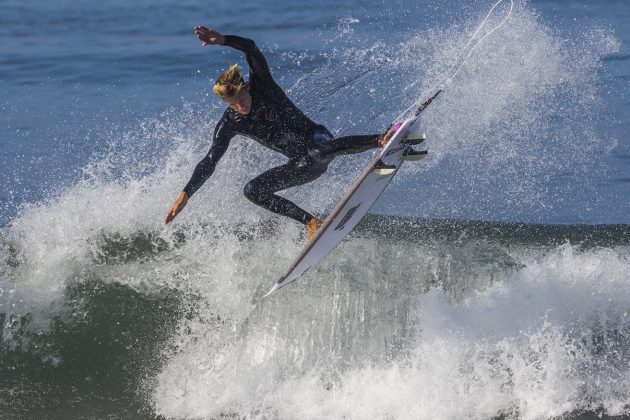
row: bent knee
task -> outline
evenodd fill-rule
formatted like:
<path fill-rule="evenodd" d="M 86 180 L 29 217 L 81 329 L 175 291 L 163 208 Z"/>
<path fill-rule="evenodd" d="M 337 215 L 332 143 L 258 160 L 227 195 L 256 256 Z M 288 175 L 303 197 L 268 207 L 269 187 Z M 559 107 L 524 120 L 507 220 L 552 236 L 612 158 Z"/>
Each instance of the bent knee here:
<path fill-rule="evenodd" d="M 263 199 L 268 195 L 263 188 L 259 186 L 252 182 L 248 182 L 245 186 L 243 192 L 245 197 L 249 200 L 255 203 L 259 203 L 266 200 Z"/>
<path fill-rule="evenodd" d="M 251 201 L 255 201 L 253 199 L 257 196 L 256 191 L 256 187 L 250 182 L 248 182 L 244 187 L 243 192 L 245 197 Z"/>

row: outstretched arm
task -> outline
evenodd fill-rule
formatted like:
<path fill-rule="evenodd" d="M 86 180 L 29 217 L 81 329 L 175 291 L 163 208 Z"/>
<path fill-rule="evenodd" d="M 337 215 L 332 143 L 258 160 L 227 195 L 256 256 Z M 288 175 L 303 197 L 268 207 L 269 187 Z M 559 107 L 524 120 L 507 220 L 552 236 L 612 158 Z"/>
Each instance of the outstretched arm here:
<path fill-rule="evenodd" d="M 232 134 L 222 133 L 220 128 L 215 131 L 215 135 L 213 143 L 207 154 L 197 165 L 189 181 L 183 190 L 190 197 L 206 182 L 213 173 L 218 162 L 227 150 Z"/>
<path fill-rule="evenodd" d="M 197 26 L 195 29 L 195 34 L 202 43 L 202 46 L 209 45 L 225 45 L 241 51 L 245 53 L 248 64 L 250 68 L 250 72 L 254 75 L 261 78 L 271 78 L 271 74 L 266 59 L 253 40 L 233 35 L 223 35 L 216 31 L 202 26 Z"/>
<path fill-rule="evenodd" d="M 205 183 L 213 173 L 218 162 L 227 150 L 230 141 L 234 134 L 233 132 L 225 127 L 225 121 L 221 121 L 215 129 L 213 144 L 207 154 L 197 165 L 190 180 L 177 198 L 168 212 L 164 221 L 166 225 L 171 222 L 183 209 L 187 203 L 188 199 Z"/>

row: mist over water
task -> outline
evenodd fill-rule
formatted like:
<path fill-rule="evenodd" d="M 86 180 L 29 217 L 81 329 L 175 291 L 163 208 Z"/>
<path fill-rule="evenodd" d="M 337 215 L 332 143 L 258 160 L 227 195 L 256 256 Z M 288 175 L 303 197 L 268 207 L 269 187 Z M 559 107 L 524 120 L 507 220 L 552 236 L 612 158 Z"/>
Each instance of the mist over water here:
<path fill-rule="evenodd" d="M 244 138 L 235 138 L 214 174 L 171 226 L 161 224 L 165 212 L 207 149 L 222 106 L 188 101 L 120 128 L 96 130 L 105 138 L 74 178 L 20 208 L 0 230 L 0 318 L 3 326 L 0 347 L 0 407 L 13 418 L 45 417 L 184 418 L 487 418 L 495 416 L 530 419 L 598 412 L 611 416 L 630 414 L 630 329 L 628 315 L 630 308 L 630 229 L 628 225 L 574 226 L 576 222 L 627 223 L 627 200 L 612 196 L 625 190 L 601 187 L 610 169 L 606 161 L 624 139 L 600 127 L 613 118 L 606 113 L 606 58 L 623 54 L 619 36 L 605 25 L 582 26 L 571 31 L 556 28 L 530 3 L 517 2 L 508 23 L 481 44 L 449 87 L 424 113 L 430 156 L 419 164 L 407 164 L 373 211 L 388 216 L 371 217 L 326 260 L 294 285 L 268 299 L 261 298 L 300 250 L 305 240 L 302 226 L 274 216 L 246 201 L 241 191 L 248 180 L 284 159 Z M 320 48 L 283 51 L 271 41 L 262 50 L 273 59 L 272 71 L 305 113 L 338 135 L 381 131 L 412 102 L 422 100 L 447 72 L 488 9 L 481 1 L 464 7 L 447 2 L 427 6 L 442 24 L 416 28 L 411 23 L 427 11 L 413 8 L 391 20 L 414 30 L 365 35 L 373 20 L 344 12 L 325 24 L 329 35 L 320 35 Z M 361 170 L 370 154 L 337 159 L 318 182 L 282 193 L 308 209 L 325 216 Z M 212 72 L 239 56 L 213 52 Z M 475 222 L 470 219 L 564 224 L 568 226 Z M 500 7 L 487 23 L 491 29 L 504 18 L 508 7 Z"/>

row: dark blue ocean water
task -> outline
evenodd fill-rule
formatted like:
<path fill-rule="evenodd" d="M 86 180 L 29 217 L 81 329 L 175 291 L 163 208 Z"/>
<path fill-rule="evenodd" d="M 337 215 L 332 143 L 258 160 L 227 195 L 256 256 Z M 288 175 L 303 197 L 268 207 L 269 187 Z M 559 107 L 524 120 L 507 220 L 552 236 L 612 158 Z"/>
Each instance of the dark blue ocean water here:
<path fill-rule="evenodd" d="M 516 1 L 510 18 L 477 48 L 448 87 L 424 113 L 429 155 L 422 163 L 405 165 L 366 221 L 327 260 L 274 299 L 260 299 L 303 246 L 303 227 L 253 206 L 241 194 L 245 182 L 284 159 L 244 138 L 235 139 L 213 175 L 171 226 L 162 225 L 163 216 L 210 145 L 212 131 L 225 106 L 211 92 L 212 80 L 232 63 L 245 64 L 240 53 L 221 47 L 201 48 L 191 29 L 200 24 L 254 39 L 266 55 L 276 80 L 308 115 L 338 135 L 381 131 L 409 105 L 424 98 L 448 72 L 493 1 L 239 1 L 0 1 L 0 418 L 280 418 L 284 419 L 355 418 L 587 418 L 630 415 L 630 249 L 630 3 L 626 1 Z M 325 215 L 371 157 L 367 154 L 336 159 L 327 174 L 314 183 L 282 193 L 313 212 Z M 504 0 L 481 32 L 482 36 L 506 16 L 510 5 Z"/>

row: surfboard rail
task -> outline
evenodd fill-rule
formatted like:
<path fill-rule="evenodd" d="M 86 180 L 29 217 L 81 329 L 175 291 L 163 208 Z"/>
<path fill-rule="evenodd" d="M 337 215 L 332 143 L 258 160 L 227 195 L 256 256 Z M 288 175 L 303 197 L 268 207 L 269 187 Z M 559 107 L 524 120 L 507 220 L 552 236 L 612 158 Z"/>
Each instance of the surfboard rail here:
<path fill-rule="evenodd" d="M 293 261 L 291 265 L 285 273 L 263 297 L 268 296 L 302 276 L 307 270 L 321 261 L 346 237 L 360 221 L 384 191 L 391 180 L 400 168 L 405 156 L 405 152 L 411 149 L 404 141 L 411 131 L 418 133 L 419 117 L 415 117 L 405 121 L 383 149 L 374 156 L 324 221 L 314 236 L 305 246 Z M 388 166 L 391 171 L 379 172 L 374 170 L 380 165 Z"/>

